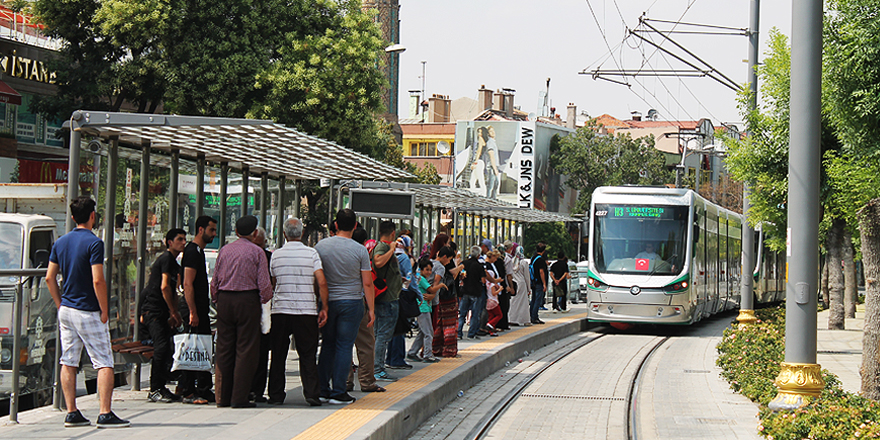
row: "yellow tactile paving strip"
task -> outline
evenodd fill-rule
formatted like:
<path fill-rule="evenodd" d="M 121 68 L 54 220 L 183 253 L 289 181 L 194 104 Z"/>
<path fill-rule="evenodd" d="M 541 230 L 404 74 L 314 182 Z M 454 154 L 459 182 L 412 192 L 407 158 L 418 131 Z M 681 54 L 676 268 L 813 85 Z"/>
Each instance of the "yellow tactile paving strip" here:
<path fill-rule="evenodd" d="M 345 439 L 387 409 L 415 392 L 459 367 L 487 352 L 491 351 L 501 345 L 553 326 L 562 324 L 582 318 L 586 313 L 580 313 L 547 320 L 547 325 L 524 327 L 515 331 L 502 333 L 502 337 L 490 338 L 459 351 L 460 358 L 444 358 L 441 362 L 427 366 L 406 376 L 395 382 L 384 386 L 387 391 L 383 393 L 372 393 L 347 406 L 341 408 L 292 439 L 295 440 L 340 440 Z"/>

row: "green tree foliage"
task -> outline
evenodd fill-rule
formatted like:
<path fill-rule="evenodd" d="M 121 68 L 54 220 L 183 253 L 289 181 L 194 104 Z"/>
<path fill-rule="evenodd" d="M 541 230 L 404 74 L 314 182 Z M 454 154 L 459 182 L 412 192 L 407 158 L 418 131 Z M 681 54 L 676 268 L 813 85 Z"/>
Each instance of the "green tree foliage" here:
<path fill-rule="evenodd" d="M 771 248 L 778 251 L 785 248 L 787 218 L 789 133 L 790 115 L 790 85 L 791 51 L 787 37 L 774 28 L 769 33 L 768 47 L 764 59 L 757 72 L 762 102 L 756 110 L 749 110 L 750 95 L 747 89 L 741 89 L 738 98 L 738 106 L 748 128 L 748 135 L 744 138 L 726 138 L 729 147 L 726 164 L 733 178 L 747 183 L 751 186 L 749 222 L 752 226 L 762 225 L 766 242 Z M 826 209 L 834 187 L 827 178 L 826 170 L 822 169 L 821 197 L 824 210 L 823 231 L 830 227 L 837 211 Z M 836 151 L 841 148 L 829 118 L 822 116 L 821 145 L 823 153 Z"/>
<path fill-rule="evenodd" d="M 38 0 L 34 5 L 34 12 L 46 26 L 44 33 L 49 37 L 64 40 L 56 56 L 46 62 L 48 69 L 57 73 L 56 82 L 59 88 L 56 96 L 44 96 L 36 98 L 32 106 L 32 110 L 65 120 L 76 108 L 86 108 L 98 110 L 117 110 L 122 101 L 113 98 L 117 95 L 115 90 L 114 65 L 124 56 L 124 51 L 114 43 L 101 29 L 94 16 L 101 6 L 101 2 L 94 0 Z"/>
<path fill-rule="evenodd" d="M 751 186 L 749 222 L 754 226 L 761 224 L 768 244 L 776 251 L 785 247 L 785 229 L 787 222 L 786 204 L 788 191 L 789 104 L 790 100 L 790 48 L 787 37 L 774 28 L 769 31 L 768 47 L 764 59 L 757 72 L 762 101 L 757 109 L 750 111 L 748 107 L 751 98 L 746 88 L 742 89 L 738 97 L 738 106 L 750 133 L 743 139 L 729 138 L 725 141 L 729 146 L 726 164 L 732 176 L 736 179 L 747 183 Z"/>
<path fill-rule="evenodd" d="M 880 4 L 871 0 L 832 0 L 827 3 L 829 10 L 825 17 L 823 66 L 824 70 L 823 83 L 825 90 L 823 102 L 841 140 L 846 153 L 853 156 L 877 159 L 880 155 Z"/>
<path fill-rule="evenodd" d="M 550 163 L 557 172 L 568 177 L 565 184 L 580 192 L 574 212 L 585 212 L 589 209 L 593 191 L 600 186 L 621 185 L 663 185 L 673 182 L 673 174 L 666 167 L 666 159 L 662 153 L 654 147 L 654 137 L 650 136 L 634 139 L 628 134 L 609 135 L 599 134 L 600 124 L 594 119 L 573 133 L 559 140 L 559 148 L 556 154 L 551 155 Z"/>
<path fill-rule="evenodd" d="M 568 232 L 563 222 L 547 222 L 545 223 L 529 223 L 524 227 L 523 236 L 523 242 L 524 252 L 527 257 L 534 255 L 537 243 L 542 242 L 547 245 L 547 251 L 546 256 L 551 259 L 555 259 L 559 251 L 564 252 L 569 259 L 576 261 L 576 243 Z"/>
<path fill-rule="evenodd" d="M 387 133 L 381 131 L 373 116 L 384 111 L 381 95 L 382 88 L 387 85 L 382 73 L 377 67 L 386 44 L 370 13 L 361 12 L 359 1 L 340 5 L 336 15 L 338 23 L 318 33 L 303 36 L 289 32 L 279 46 L 278 56 L 256 74 L 256 90 L 265 94 L 265 99 L 255 102 L 248 116 L 260 118 L 269 118 L 315 135 L 335 141 L 371 156 L 381 158 L 387 144 Z"/>
<path fill-rule="evenodd" d="M 77 108 L 119 111 L 125 103 L 134 104 L 136 111 L 156 111 L 161 103 L 165 112 L 193 115 L 270 118 L 382 160 L 387 140 L 377 116 L 383 111 L 380 94 L 386 82 L 379 69 L 385 44 L 370 12 L 362 11 L 358 0 L 220 0 L 209 2 L 186 0 L 37 0 L 34 11 L 47 26 L 48 35 L 66 42 L 51 67 L 58 72 L 59 94 L 38 100 L 35 110 L 64 119 Z"/>

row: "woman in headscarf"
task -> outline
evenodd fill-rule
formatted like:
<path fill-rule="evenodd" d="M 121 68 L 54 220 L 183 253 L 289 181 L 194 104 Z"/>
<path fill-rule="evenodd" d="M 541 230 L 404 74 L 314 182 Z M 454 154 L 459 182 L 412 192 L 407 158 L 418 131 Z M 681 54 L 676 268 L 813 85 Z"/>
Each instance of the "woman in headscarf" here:
<path fill-rule="evenodd" d="M 434 308 L 431 312 L 434 324 L 434 342 L 432 347 L 435 357 L 454 357 L 458 356 L 458 309 L 458 299 L 457 295 L 445 300 L 440 299 L 440 294 L 434 297 Z M 445 246 L 451 243 L 447 234 L 439 233 L 431 245 L 431 259 L 434 263 L 434 273 L 440 275 L 442 279 L 449 279 L 445 276 L 448 271 L 455 280 L 452 284 L 458 285 L 458 275 L 461 271 L 461 267 L 452 260 L 444 266 L 437 259 L 437 253 Z"/>
<path fill-rule="evenodd" d="M 530 283 L 529 262 L 525 257 L 522 246 L 517 246 L 515 254 L 515 269 L 512 273 L 512 279 L 516 286 L 516 295 L 511 298 L 508 320 L 510 324 L 521 326 L 527 326 L 531 325 L 529 310 Z"/>

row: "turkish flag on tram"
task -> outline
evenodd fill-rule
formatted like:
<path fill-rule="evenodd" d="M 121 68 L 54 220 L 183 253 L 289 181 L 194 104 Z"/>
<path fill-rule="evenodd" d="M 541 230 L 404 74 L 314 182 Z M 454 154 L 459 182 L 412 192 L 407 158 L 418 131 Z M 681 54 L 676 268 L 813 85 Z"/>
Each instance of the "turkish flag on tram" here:
<path fill-rule="evenodd" d="M 649 267 L 650 259 L 638 258 L 635 263 L 635 269 L 641 271 L 648 271 Z"/>

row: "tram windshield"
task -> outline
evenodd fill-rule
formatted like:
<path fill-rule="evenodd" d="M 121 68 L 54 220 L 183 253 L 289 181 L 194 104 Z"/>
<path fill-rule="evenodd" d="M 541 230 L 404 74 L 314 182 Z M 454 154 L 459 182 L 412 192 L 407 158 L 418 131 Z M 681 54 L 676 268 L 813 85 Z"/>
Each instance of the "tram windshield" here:
<path fill-rule="evenodd" d="M 595 204 L 593 240 L 594 252 L 593 258 L 598 272 L 621 274 L 646 274 L 673 275 L 681 272 L 686 252 L 686 247 L 689 206 L 629 205 Z"/>

